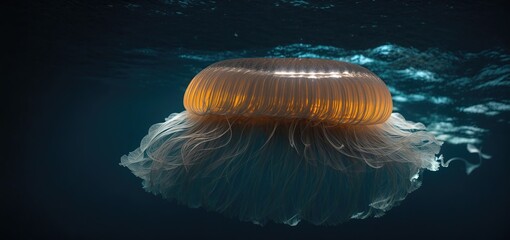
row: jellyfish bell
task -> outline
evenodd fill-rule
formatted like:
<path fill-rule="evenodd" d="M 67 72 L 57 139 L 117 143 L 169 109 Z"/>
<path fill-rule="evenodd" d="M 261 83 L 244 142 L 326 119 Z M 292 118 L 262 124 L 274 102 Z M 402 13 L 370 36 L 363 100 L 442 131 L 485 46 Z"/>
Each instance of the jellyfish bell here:
<path fill-rule="evenodd" d="M 147 191 L 192 207 L 200 207 L 245 221 L 260 223 L 271 221 L 293 225 L 303 220 L 319 225 L 337 224 L 351 219 L 382 215 L 400 202 L 421 184 L 420 174 L 425 170 L 436 170 L 440 167 L 437 156 L 442 143 L 426 130 L 423 124 L 406 121 L 399 113 L 392 113 L 392 97 L 383 81 L 373 73 L 361 66 L 332 60 L 312 59 L 253 58 L 227 60 L 211 64 L 192 79 L 184 95 L 184 112 L 171 114 L 164 122 L 153 125 L 136 150 L 121 158 L 121 163 L 143 180 L 143 186 Z"/>

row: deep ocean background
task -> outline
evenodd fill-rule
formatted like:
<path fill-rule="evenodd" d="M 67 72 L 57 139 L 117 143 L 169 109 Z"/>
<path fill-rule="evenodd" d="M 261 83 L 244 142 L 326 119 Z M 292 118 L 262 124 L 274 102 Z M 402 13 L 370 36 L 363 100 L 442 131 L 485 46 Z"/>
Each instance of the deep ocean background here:
<path fill-rule="evenodd" d="M 292 0 L 264 1 L 76 1 L 16 1 L 2 5 L 2 106 L 3 152 L 1 160 L 1 216 L 4 222 L 0 227 L 1 239 L 96 239 L 189 239 L 196 238 L 219 239 L 462 239 L 508 239 L 510 208 L 510 153 L 508 136 L 510 132 L 510 54 L 509 8 L 501 2 L 483 1 L 348 1 L 344 2 Z M 294 227 L 271 223 L 262 226 L 227 218 L 217 213 L 183 206 L 143 191 L 140 180 L 126 168 L 119 166 L 120 157 L 135 149 L 151 125 L 161 121 L 171 113 L 183 111 L 182 99 L 186 86 L 196 73 L 213 62 L 237 57 L 308 57 L 334 59 L 363 65 L 379 75 L 390 86 L 396 110 L 410 120 L 423 122 L 444 142 L 442 153 L 446 158 L 461 157 L 476 163 L 479 157 L 465 150 L 468 143 L 493 156 L 467 176 L 460 161 L 437 172 L 425 172 L 422 187 L 409 195 L 405 201 L 382 217 L 352 221 L 336 226 L 316 226 L 303 222 Z"/>

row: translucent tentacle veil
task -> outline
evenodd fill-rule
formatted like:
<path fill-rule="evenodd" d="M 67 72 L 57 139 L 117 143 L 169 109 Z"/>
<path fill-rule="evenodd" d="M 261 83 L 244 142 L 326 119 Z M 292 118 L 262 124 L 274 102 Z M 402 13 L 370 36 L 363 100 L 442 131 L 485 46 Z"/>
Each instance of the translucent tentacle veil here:
<path fill-rule="evenodd" d="M 139 148 L 122 158 L 121 163 L 143 180 L 143 186 L 147 191 L 192 207 L 201 207 L 243 220 L 258 223 L 270 221 L 294 225 L 303 220 L 319 225 L 337 224 L 353 218 L 380 216 L 397 204 L 421 184 L 421 173 L 425 170 L 437 171 L 439 167 L 437 155 L 442 143 L 426 130 L 423 124 L 406 121 L 402 115 L 392 112 L 392 99 L 387 87 L 379 77 L 363 67 L 343 62 L 317 59 L 302 59 L 256 58 L 226 60 L 211 65 L 196 75 L 190 83 L 184 95 L 184 112 L 171 114 L 164 122 L 153 125 L 143 139 Z"/>

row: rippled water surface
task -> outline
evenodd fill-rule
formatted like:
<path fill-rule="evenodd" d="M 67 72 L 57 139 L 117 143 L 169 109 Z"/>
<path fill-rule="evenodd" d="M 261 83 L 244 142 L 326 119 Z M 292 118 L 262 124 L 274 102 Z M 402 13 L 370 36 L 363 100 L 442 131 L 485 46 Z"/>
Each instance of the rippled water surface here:
<path fill-rule="evenodd" d="M 2 167 L 4 190 L 2 215 L 9 218 L 5 234 L 22 238 L 28 237 L 180 239 L 185 238 L 346 238 L 458 238 L 475 237 L 495 239 L 508 237 L 509 195 L 510 188 L 508 136 L 510 127 L 510 59 L 507 9 L 502 4 L 482 2 L 429 1 L 406 3 L 395 1 L 288 1 L 249 2 L 237 1 L 113 1 L 21 2 L 6 8 L 9 20 L 4 29 L 10 33 L 4 54 L 7 58 L 2 90 L 8 113 L 4 121 L 8 143 Z M 263 227 L 230 219 L 202 209 L 191 209 L 145 192 L 140 185 L 140 180 L 118 164 L 121 156 L 136 148 L 150 125 L 161 121 L 171 113 L 183 111 L 182 100 L 185 88 L 193 76 L 206 66 L 220 60 L 246 57 L 292 57 L 333 59 L 362 65 L 380 76 L 390 88 L 396 112 L 400 112 L 409 120 L 423 123 L 443 141 L 442 154 L 447 158 L 460 157 L 477 164 L 479 156 L 466 150 L 469 145 L 492 157 L 467 176 L 462 162 L 456 162 L 438 172 L 426 172 L 420 189 L 413 193 L 399 206 L 380 218 L 353 221 L 336 226 L 318 227 L 303 223 L 293 227 L 269 223 Z"/>

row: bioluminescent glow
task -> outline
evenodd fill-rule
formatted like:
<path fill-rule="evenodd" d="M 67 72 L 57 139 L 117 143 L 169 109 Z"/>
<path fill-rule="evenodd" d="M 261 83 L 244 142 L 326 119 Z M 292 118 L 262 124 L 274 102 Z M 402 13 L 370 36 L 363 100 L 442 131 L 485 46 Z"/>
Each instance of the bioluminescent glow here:
<path fill-rule="evenodd" d="M 392 97 L 385 83 L 377 76 L 361 66 L 333 60 L 288 58 L 267 58 L 263 59 L 235 59 L 218 62 L 204 69 L 193 78 L 184 95 L 184 112 L 171 114 L 164 122 L 153 125 L 137 149 L 121 159 L 121 163 L 142 179 L 145 190 L 193 207 L 201 207 L 243 220 L 258 223 L 270 221 L 295 225 L 302 219 L 318 225 L 336 224 L 354 218 L 381 216 L 421 185 L 421 175 L 424 170 L 437 171 L 440 166 L 440 157 L 436 157 L 442 143 L 420 123 L 406 121 L 399 113 L 392 113 Z"/>

